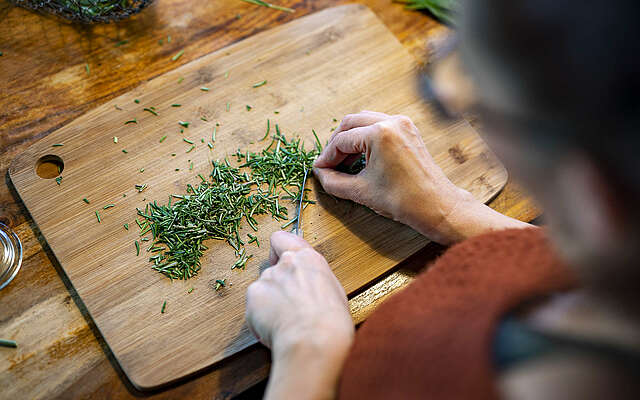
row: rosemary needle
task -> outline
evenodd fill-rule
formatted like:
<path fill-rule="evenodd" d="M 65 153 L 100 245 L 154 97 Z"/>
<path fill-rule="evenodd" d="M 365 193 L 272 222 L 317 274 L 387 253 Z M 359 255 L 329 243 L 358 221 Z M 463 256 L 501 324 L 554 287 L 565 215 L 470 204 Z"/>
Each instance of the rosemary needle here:
<path fill-rule="evenodd" d="M 161 310 L 162 315 L 163 314 L 165 313 L 166 305 L 167 305 L 167 301 L 165 300 L 163 303 Z"/>
<path fill-rule="evenodd" d="M 133 243 L 135 243 L 136 251 L 136 256 L 139 256 L 140 254 L 140 246 L 138 241 L 137 240 Z"/>
<path fill-rule="evenodd" d="M 90 75 L 90 71 L 89 64 L 87 63 L 85 63 L 85 68 L 87 75 Z"/>
<path fill-rule="evenodd" d="M 89 200 L 86 198 L 81 199 L 87 204 L 90 204 Z"/>
<path fill-rule="evenodd" d="M 134 120 L 129 120 L 124 123 L 126 125 L 132 123 L 133 123 L 137 124 L 138 120 L 137 122 L 137 118 L 132 119 Z"/>
<path fill-rule="evenodd" d="M 0 347 L 18 348 L 16 347 L 18 347 L 16 342 L 12 340 L 2 339 L 0 339 Z"/>
<path fill-rule="evenodd" d="M 195 149 L 195 147 L 197 146 L 193 145 L 186 151 L 186 153 L 190 153 L 191 151 Z"/>
<path fill-rule="evenodd" d="M 146 111 L 151 113 L 156 116 L 158 116 L 158 114 L 154 109 L 148 108 L 143 108 L 143 111 Z"/>
<path fill-rule="evenodd" d="M 113 138 L 113 142 L 117 144 L 118 142 L 118 137 L 114 136 Z"/>
<path fill-rule="evenodd" d="M 267 123 L 267 127 L 266 132 L 264 136 L 260 141 L 264 141 L 268 136 L 270 132 L 270 121 L 268 118 Z"/>
<path fill-rule="evenodd" d="M 188 139 L 184 138 L 183 137 L 183 141 L 189 144 L 193 144 L 194 142 Z"/>
<path fill-rule="evenodd" d="M 276 5 L 268 3 L 262 0 L 242 0 L 242 1 L 253 4 L 258 5 L 277 10 L 291 13 L 295 11 L 295 10 L 290 8 Z"/>
<path fill-rule="evenodd" d="M 188 122 L 182 121 L 178 121 L 178 123 L 179 125 L 185 127 L 183 128 L 188 128 L 190 123 Z"/>
<path fill-rule="evenodd" d="M 216 125 L 213 130 L 212 135 L 212 142 L 215 142 L 216 140 L 217 125 Z"/>
<path fill-rule="evenodd" d="M 134 99 L 134 103 L 139 104 L 140 102 L 140 100 L 138 99 Z"/>
<path fill-rule="evenodd" d="M 128 223 L 126 223 L 123 225 L 125 229 L 126 230 L 128 231 L 129 230 L 129 226 Z"/>
<path fill-rule="evenodd" d="M 60 176 L 55 179 L 55 180 L 57 184 L 58 185 L 60 186 L 61 184 L 62 178 L 63 180 L 62 176 Z"/>
<path fill-rule="evenodd" d="M 61 147 L 65 145 L 61 143 L 55 143 L 57 144 L 53 144 L 52 147 Z"/>
<path fill-rule="evenodd" d="M 249 105 L 246 105 L 246 110 L 249 111 L 253 108 Z"/>
<path fill-rule="evenodd" d="M 263 86 L 267 84 L 267 80 L 263 80 L 263 81 L 256 83 L 251 87 L 256 88 Z"/>
<path fill-rule="evenodd" d="M 159 143 L 162 143 L 167 137 L 167 135 L 164 135 L 159 141 Z"/>
<path fill-rule="evenodd" d="M 97 218 L 98 223 L 102 222 L 101 221 L 101 218 L 99 213 L 96 209 L 95 214 Z"/>
<path fill-rule="evenodd" d="M 174 61 L 178 60 L 184 53 L 184 50 L 182 50 L 177 53 L 177 54 L 173 56 L 171 60 Z"/>
<path fill-rule="evenodd" d="M 201 87 L 200 90 L 203 91 L 208 91 L 211 90 L 207 87 Z"/>
<path fill-rule="evenodd" d="M 107 204 L 109 205 L 105 205 L 103 208 L 103 210 L 106 210 L 110 208 L 115 207 L 115 204 Z"/>
<path fill-rule="evenodd" d="M 175 103 L 177 104 L 173 104 L 170 106 L 175 107 L 181 107 L 181 104 L 179 104 Z"/>

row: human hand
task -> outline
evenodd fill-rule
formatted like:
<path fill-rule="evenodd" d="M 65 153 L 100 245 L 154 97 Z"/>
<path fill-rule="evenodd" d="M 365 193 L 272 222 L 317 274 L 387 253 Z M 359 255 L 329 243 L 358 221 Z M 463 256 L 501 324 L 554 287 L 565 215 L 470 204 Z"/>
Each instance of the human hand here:
<path fill-rule="evenodd" d="M 380 214 L 411 226 L 431 239 L 443 244 L 449 244 L 462 239 L 461 234 L 451 227 L 448 219 L 455 210 L 477 203 L 470 193 L 454 185 L 436 164 L 426 148 L 418 130 L 407 116 L 392 116 L 378 112 L 364 111 L 357 114 L 347 115 L 342 121 L 322 153 L 314 163 L 314 173 L 327 193 L 365 205 Z M 349 164 L 358 158 L 365 153 L 366 167 L 356 175 L 350 175 L 333 169 L 341 164 Z"/>
<path fill-rule="evenodd" d="M 264 271 L 257 280 L 248 287 L 246 312 L 248 325 L 264 345 L 270 348 L 276 353 L 286 352 L 289 347 L 308 341 L 312 342 L 325 341 L 329 344 L 339 340 L 350 343 L 354 330 L 353 322 L 349 312 L 346 294 L 325 259 L 305 241 L 297 236 L 280 230 L 271 236 L 271 247 L 270 262 L 272 266 Z"/>
<path fill-rule="evenodd" d="M 335 391 L 342 365 L 353 340 L 354 328 L 344 290 L 331 270 L 325 259 L 304 240 L 295 235 L 280 230 L 271 236 L 271 249 L 270 262 L 273 266 L 265 270 L 257 281 L 250 285 L 247 292 L 246 318 L 249 327 L 263 344 L 272 349 L 272 368 L 264 399 L 298 398 L 313 399 L 330 399 L 335 397 Z"/>

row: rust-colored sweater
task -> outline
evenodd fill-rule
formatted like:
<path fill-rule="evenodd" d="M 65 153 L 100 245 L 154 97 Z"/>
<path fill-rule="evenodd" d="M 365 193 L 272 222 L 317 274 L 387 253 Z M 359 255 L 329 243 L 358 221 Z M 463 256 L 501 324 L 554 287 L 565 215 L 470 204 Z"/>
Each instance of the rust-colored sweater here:
<path fill-rule="evenodd" d="M 339 399 L 493 399 L 498 397 L 491 354 L 493 338 L 497 325 L 506 312 L 528 300 L 572 287 L 575 282 L 570 272 L 555 254 L 541 229 L 512 229 L 483 235 L 453 246 L 407 288 L 392 297 L 377 309 L 356 333 L 355 341 L 344 367 L 339 388 Z"/>

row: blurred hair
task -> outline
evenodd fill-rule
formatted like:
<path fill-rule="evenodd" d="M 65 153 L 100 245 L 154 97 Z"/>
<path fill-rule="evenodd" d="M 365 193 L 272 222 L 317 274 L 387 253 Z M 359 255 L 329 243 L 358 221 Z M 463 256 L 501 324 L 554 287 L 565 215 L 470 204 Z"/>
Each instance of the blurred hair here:
<path fill-rule="evenodd" d="M 584 148 L 623 185 L 636 194 L 640 193 L 640 141 L 638 133 L 640 126 L 640 2 L 635 0 L 600 2 L 588 1 L 536 0 L 494 0 L 474 1 L 468 0 L 463 4 L 461 29 L 463 33 L 462 48 L 474 54 L 464 60 L 470 68 L 470 73 L 480 80 L 480 98 L 486 88 L 495 88 L 494 95 L 502 97 L 505 104 L 515 104 L 520 117 L 543 122 L 539 125 L 556 127 L 535 133 L 565 144 Z M 472 71 L 479 65 L 496 67 L 494 72 Z M 476 63 L 472 60 L 479 57 L 488 62 Z"/>

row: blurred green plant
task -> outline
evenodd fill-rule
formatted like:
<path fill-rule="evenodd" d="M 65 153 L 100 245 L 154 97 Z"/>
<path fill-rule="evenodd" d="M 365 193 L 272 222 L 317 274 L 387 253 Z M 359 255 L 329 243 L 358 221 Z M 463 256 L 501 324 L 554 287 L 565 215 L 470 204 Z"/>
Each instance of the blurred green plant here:
<path fill-rule="evenodd" d="M 8 0 L 15 4 L 23 7 L 46 13 L 54 14 L 69 20 L 74 21 L 87 23 L 96 22 L 109 22 L 125 18 L 138 12 L 153 0 Z"/>
<path fill-rule="evenodd" d="M 393 0 L 393 2 L 405 4 L 405 9 L 418 10 L 426 10 L 432 13 L 437 18 L 449 25 L 455 26 L 455 9 L 458 5 L 458 0 Z"/>

